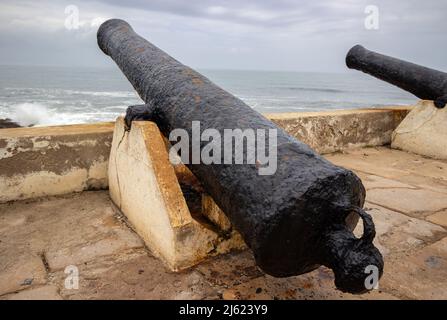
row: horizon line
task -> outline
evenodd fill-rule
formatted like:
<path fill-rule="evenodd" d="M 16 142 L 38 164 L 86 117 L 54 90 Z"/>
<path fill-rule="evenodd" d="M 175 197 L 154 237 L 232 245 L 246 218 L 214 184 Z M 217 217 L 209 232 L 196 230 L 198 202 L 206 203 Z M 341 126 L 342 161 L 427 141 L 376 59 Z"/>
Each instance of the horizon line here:
<path fill-rule="evenodd" d="M 230 68 L 208 67 L 196 67 L 188 66 L 195 70 L 214 71 L 234 71 L 238 72 L 242 71 L 251 72 L 279 72 L 302 73 L 310 73 L 333 74 L 344 74 L 349 73 L 349 69 L 342 71 L 326 71 L 314 70 L 316 71 L 308 70 L 298 70 L 294 69 L 290 70 L 270 69 L 264 69 L 242 68 Z M 76 65 L 72 66 L 64 65 L 35 64 L 26 64 L 16 63 L 8 64 L 0 63 L 0 67 L 36 67 L 59 68 L 79 68 L 86 69 L 90 68 L 107 69 L 113 69 L 113 66 L 101 65 Z"/>

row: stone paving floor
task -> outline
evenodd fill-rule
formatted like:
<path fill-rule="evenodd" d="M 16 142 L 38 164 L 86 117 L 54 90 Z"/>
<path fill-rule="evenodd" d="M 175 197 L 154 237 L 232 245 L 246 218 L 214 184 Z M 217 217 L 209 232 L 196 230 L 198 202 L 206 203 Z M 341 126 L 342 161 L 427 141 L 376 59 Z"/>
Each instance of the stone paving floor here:
<path fill-rule="evenodd" d="M 214 257 L 191 269 L 178 273 L 169 272 L 160 261 L 153 257 L 136 234 L 127 226 L 125 220 L 113 207 L 106 191 L 88 192 L 58 197 L 16 202 L 0 205 L 0 299 L 369 299 L 447 299 L 447 162 L 428 159 L 415 155 L 382 147 L 357 149 L 346 152 L 328 155 L 328 159 L 337 164 L 354 170 L 362 179 L 367 189 L 367 202 L 365 206 L 374 219 L 377 231 L 376 243 L 384 255 L 385 269 L 378 289 L 367 294 L 355 296 L 334 290 L 332 271 L 322 267 L 306 275 L 280 279 L 263 274 L 255 265 L 251 253 L 247 250 Z M 71 265 L 79 270 L 79 288 L 70 287 Z M 355 232 L 361 233 L 360 226 Z"/>

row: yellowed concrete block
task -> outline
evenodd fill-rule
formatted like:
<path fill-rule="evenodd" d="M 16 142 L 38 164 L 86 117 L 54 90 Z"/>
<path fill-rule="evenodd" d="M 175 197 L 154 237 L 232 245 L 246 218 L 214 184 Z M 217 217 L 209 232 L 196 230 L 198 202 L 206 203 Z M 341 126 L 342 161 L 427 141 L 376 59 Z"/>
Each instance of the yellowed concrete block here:
<path fill-rule="evenodd" d="M 447 159 L 447 108 L 441 109 L 437 109 L 434 105 L 432 101 L 420 101 L 416 106 L 399 125 L 394 132 L 392 138 L 392 148 L 399 149 L 437 159 Z"/>
<path fill-rule="evenodd" d="M 201 219 L 193 218 L 183 195 L 175 169 L 170 163 L 166 146 L 162 136 L 156 124 L 151 122 L 133 122 L 131 131 L 125 132 L 123 118 L 119 117 L 116 121 L 108 169 L 110 195 L 113 201 L 126 216 L 136 231 L 143 239 L 152 252 L 163 260 L 174 271 L 183 269 L 192 266 L 210 255 L 226 252 L 233 248 L 243 248 L 244 244 L 240 236 L 235 232 L 223 233 L 205 216 Z"/>

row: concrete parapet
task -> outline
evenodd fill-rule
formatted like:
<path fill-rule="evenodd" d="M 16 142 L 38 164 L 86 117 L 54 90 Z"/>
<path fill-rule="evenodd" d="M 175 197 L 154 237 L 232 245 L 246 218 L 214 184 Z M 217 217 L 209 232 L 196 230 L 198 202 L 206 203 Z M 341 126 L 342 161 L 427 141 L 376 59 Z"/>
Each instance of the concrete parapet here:
<path fill-rule="evenodd" d="M 310 146 L 319 153 L 326 154 L 356 147 L 366 147 L 388 145 L 391 143 L 391 135 L 394 130 L 405 117 L 411 109 L 411 107 L 400 106 L 379 108 L 347 110 L 340 110 L 316 112 L 284 113 L 266 114 L 264 115 L 291 135 Z"/>
<path fill-rule="evenodd" d="M 113 123 L 90 124 L 46 127 L 0 129 L 0 202 L 76 192 L 85 190 L 104 189 L 108 187 L 107 174 L 108 159 L 112 140 Z"/>

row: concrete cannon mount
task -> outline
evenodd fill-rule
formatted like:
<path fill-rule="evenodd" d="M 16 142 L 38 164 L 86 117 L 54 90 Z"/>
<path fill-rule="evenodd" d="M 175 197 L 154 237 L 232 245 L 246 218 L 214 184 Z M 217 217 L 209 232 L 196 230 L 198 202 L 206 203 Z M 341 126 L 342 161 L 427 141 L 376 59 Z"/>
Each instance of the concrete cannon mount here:
<path fill-rule="evenodd" d="M 435 107 L 432 101 L 420 101 L 416 106 L 401 123 L 394 132 L 392 138 L 392 147 L 396 149 L 400 149 L 436 159 L 442 159 L 447 160 L 447 108 L 439 109 Z"/>
<path fill-rule="evenodd" d="M 393 132 L 411 108 L 374 109 L 315 113 L 267 115 L 275 122 L 325 155 L 331 162 L 353 170 L 360 176 L 367 190 L 366 209 L 373 217 L 377 230 L 376 244 L 384 255 L 385 270 L 378 289 L 358 297 L 334 290 L 332 271 L 323 267 L 302 276 L 279 279 L 263 274 L 256 266 L 250 251 L 245 248 L 226 218 L 184 166 L 171 166 L 166 159 L 166 146 L 156 126 L 149 122 L 137 123 L 125 138 L 121 122 L 104 124 L 0 130 L 0 290 L 0 299 L 272 299 L 447 299 L 447 162 L 388 148 Z M 79 273 L 78 289 L 66 285 L 66 280 L 74 266 Z M 145 194 L 147 198 L 132 198 L 132 190 Z M 113 168 L 129 168 L 117 172 Z M 355 231 L 361 235 L 361 225 Z M 225 254 L 216 255 L 237 248 Z"/>
<path fill-rule="evenodd" d="M 227 252 L 232 248 L 241 249 L 245 246 L 240 235 L 232 229 L 228 220 L 212 199 L 203 192 L 199 183 L 185 165 L 172 166 L 169 160 L 167 146 L 156 124 L 152 122 L 134 122 L 129 133 L 125 131 L 124 119 L 120 117 L 116 122 L 109 163 L 109 187 L 111 199 L 126 216 L 153 253 L 162 259 L 174 272 L 191 266 L 199 262 L 208 256 Z M 181 185 L 191 192 L 186 197 L 182 192 Z"/>

